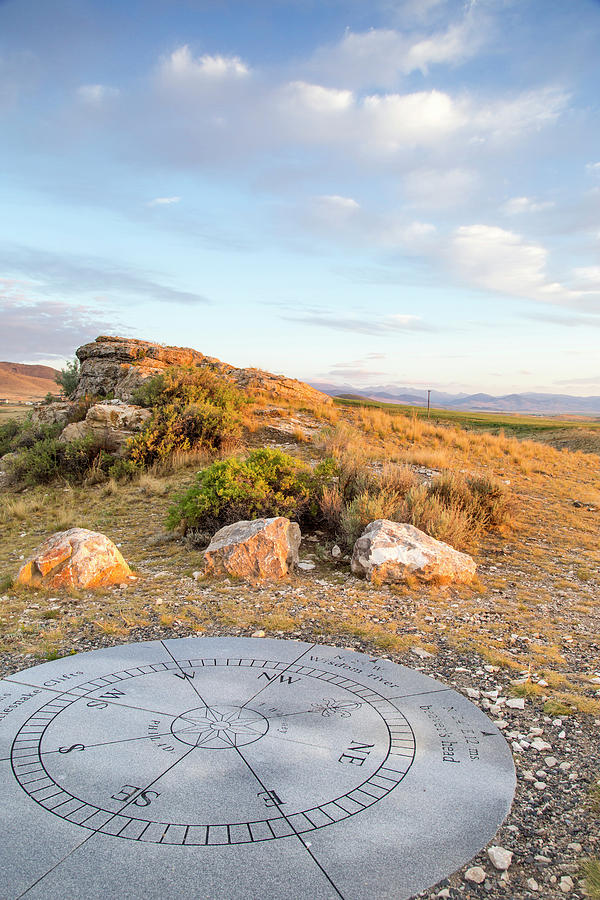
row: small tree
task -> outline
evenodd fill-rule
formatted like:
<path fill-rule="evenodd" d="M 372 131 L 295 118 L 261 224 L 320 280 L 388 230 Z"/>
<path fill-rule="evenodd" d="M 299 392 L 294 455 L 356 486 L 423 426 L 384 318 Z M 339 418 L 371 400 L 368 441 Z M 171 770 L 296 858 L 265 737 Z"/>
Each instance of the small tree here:
<path fill-rule="evenodd" d="M 60 386 L 67 397 L 71 397 L 75 392 L 78 382 L 80 373 L 78 360 L 75 359 L 71 362 L 67 362 L 66 367 L 56 374 L 55 379 L 56 383 Z"/>

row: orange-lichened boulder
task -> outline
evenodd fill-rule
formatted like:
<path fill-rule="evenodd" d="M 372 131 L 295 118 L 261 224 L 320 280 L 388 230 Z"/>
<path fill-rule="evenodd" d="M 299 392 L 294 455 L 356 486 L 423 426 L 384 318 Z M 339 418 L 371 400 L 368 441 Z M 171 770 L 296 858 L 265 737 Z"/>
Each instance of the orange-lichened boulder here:
<path fill-rule="evenodd" d="M 370 523 L 355 544 L 351 564 L 352 573 L 380 583 L 405 581 L 410 576 L 426 582 L 451 583 L 471 583 L 476 573 L 476 562 L 468 555 L 457 551 L 446 543 L 436 540 L 412 525 L 385 520 L 377 520 Z"/>
<path fill-rule="evenodd" d="M 32 558 L 25 563 L 18 573 L 17 582 L 34 587 L 63 588 L 89 588 L 126 582 L 134 578 L 129 567 L 114 543 L 103 534 L 80 528 L 72 528 L 66 531 L 55 533 L 37 548 Z"/>
<path fill-rule="evenodd" d="M 224 574 L 254 580 L 279 580 L 290 572 L 297 564 L 301 535 L 299 526 L 285 517 L 274 517 L 238 522 L 220 529 L 212 538 L 209 546 L 204 552 L 205 574 Z"/>

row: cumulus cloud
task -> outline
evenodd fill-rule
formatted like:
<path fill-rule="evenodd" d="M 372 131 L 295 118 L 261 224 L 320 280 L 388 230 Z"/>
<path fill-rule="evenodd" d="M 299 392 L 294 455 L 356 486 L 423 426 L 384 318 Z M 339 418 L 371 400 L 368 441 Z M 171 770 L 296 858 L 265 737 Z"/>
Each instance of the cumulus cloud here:
<path fill-rule="evenodd" d="M 216 82 L 227 80 L 246 78 L 250 73 L 249 67 L 237 56 L 203 55 L 195 59 L 188 45 L 183 45 L 162 60 L 159 69 L 160 78 L 167 83 L 176 84 L 184 84 L 190 81 L 197 83 Z"/>
<path fill-rule="evenodd" d="M 432 66 L 443 64 L 455 65 L 465 61 L 478 53 L 486 38 L 486 29 L 481 22 L 476 24 L 473 16 L 467 15 L 462 21 L 429 35 L 416 35 L 389 28 L 373 28 L 364 32 L 353 32 L 348 29 L 339 42 L 319 47 L 307 65 L 307 69 L 328 83 L 342 84 L 356 89 L 377 87 L 382 88 L 394 87 L 401 77 L 416 71 L 426 74 Z"/>
<path fill-rule="evenodd" d="M 316 149 L 346 166 L 352 162 L 365 166 L 365 161 L 407 166 L 407 157 L 426 150 L 433 154 L 463 154 L 472 141 L 497 143 L 534 132 L 555 122 L 566 106 L 568 96 L 557 87 L 541 88 L 491 100 L 467 92 L 455 93 L 437 88 L 407 91 L 372 88 L 366 91 L 325 82 L 314 68 L 305 78 L 288 77 L 302 70 L 301 62 L 279 73 L 279 78 L 264 72 L 254 74 L 241 58 L 217 55 L 194 57 L 188 45 L 183 45 L 161 60 L 152 77 L 143 84 L 144 95 L 124 98 L 119 123 L 129 144 L 136 139 L 145 151 L 187 165 L 245 163 L 266 153 L 286 159 L 287 150 Z M 366 42 L 381 38 L 376 32 Z"/>
<path fill-rule="evenodd" d="M 546 271 L 549 252 L 540 244 L 527 241 L 516 233 L 494 226 L 478 224 L 456 228 L 448 246 L 448 261 L 458 274 L 472 285 L 496 292 L 551 303 L 571 303 L 579 299 L 579 294 L 560 283 L 550 280 Z"/>

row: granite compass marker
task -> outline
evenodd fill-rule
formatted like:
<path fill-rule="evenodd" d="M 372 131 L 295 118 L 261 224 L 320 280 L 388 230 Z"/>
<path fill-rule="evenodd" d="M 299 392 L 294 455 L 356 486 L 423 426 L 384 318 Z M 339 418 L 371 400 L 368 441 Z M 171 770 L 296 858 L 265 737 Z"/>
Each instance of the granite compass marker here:
<path fill-rule="evenodd" d="M 468 862 L 492 837 L 509 810 L 516 782 L 511 754 L 501 733 L 479 709 L 453 690 L 419 672 L 383 660 L 332 647 L 290 641 L 238 638 L 186 638 L 126 645 L 68 657 L 14 674 L 0 681 L 0 782 L 2 786 L 0 865 L 0 898 L 22 898 L 183 898 L 292 900 L 409 898 Z"/>

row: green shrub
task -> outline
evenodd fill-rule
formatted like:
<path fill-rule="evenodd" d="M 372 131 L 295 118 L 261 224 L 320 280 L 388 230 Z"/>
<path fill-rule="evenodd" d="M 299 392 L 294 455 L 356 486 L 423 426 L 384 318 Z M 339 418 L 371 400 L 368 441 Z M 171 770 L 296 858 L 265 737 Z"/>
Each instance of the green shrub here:
<path fill-rule="evenodd" d="M 46 437 L 19 452 L 9 463 L 9 469 L 13 477 L 20 482 L 31 485 L 48 483 L 60 477 L 71 483 L 82 483 L 93 468 L 96 474 L 106 471 L 113 460 L 112 456 L 98 446 L 91 436 L 67 443 L 59 442 L 55 437 Z"/>
<path fill-rule="evenodd" d="M 195 484 L 179 498 L 169 512 L 167 523 L 169 530 L 180 526 L 185 531 L 221 527 L 239 520 L 263 517 L 285 516 L 302 521 L 314 520 L 319 513 L 318 498 L 325 484 L 331 479 L 333 464 L 328 459 L 313 470 L 305 463 L 280 451 L 263 448 L 252 451 L 245 459 L 234 457 L 216 462 L 198 474 Z"/>
<path fill-rule="evenodd" d="M 56 437 L 62 429 L 61 425 L 53 424 L 53 425 L 33 423 L 30 416 L 23 421 L 9 420 L 0 426 L 0 456 L 10 452 L 14 452 L 33 447 L 38 441 Z"/>
<path fill-rule="evenodd" d="M 145 381 L 134 393 L 134 400 L 137 404 L 153 409 L 153 416 L 146 428 L 130 442 L 127 455 L 138 467 L 144 468 L 156 462 L 165 460 L 175 453 L 207 449 L 221 450 L 236 443 L 241 431 L 241 418 L 239 411 L 245 402 L 243 393 L 207 369 L 174 367 Z"/>
<path fill-rule="evenodd" d="M 178 406 L 186 406 L 190 404 L 207 402 L 224 409 L 241 409 L 246 400 L 240 390 L 209 369 L 190 366 L 188 367 L 172 367 L 146 380 L 133 393 L 133 403 L 147 408 L 164 407 L 174 404 Z"/>
<path fill-rule="evenodd" d="M 142 468 L 133 461 L 134 460 L 120 458 L 110 465 L 108 469 L 108 473 L 109 477 L 114 479 L 119 482 L 123 482 L 130 481 L 142 472 Z"/>
<path fill-rule="evenodd" d="M 59 371 L 55 377 L 55 382 L 60 386 L 67 397 L 71 397 L 74 393 L 78 384 L 80 372 L 78 359 L 75 359 L 71 362 L 67 362 L 66 367 Z"/>
<path fill-rule="evenodd" d="M 6 422 L 0 425 L 0 456 L 10 452 L 13 450 L 13 444 L 14 440 L 21 431 L 21 423 L 14 419 L 8 419 Z"/>

